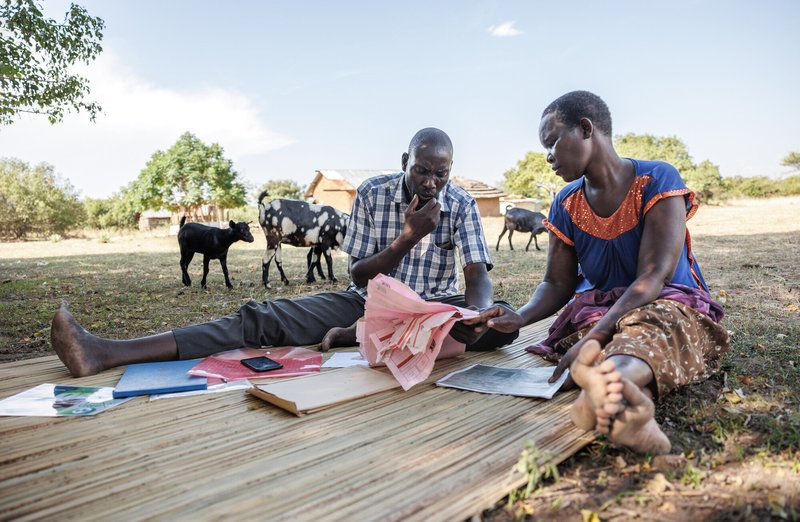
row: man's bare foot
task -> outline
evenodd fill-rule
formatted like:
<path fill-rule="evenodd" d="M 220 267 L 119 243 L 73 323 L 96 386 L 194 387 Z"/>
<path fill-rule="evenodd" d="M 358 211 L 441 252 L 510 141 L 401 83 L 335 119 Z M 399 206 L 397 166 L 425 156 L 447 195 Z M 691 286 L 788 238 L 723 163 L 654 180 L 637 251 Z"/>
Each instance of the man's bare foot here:
<path fill-rule="evenodd" d="M 356 334 L 356 329 L 355 324 L 347 328 L 337 327 L 331 328 L 324 337 L 320 346 L 320 351 L 325 352 L 329 351 L 331 348 L 342 347 L 349 347 L 357 345 Z"/>
<path fill-rule="evenodd" d="M 581 348 L 576 360 L 571 364 L 570 375 L 577 385 L 582 388 L 582 392 L 572 407 L 570 414 L 573 421 L 579 428 L 586 430 L 594 429 L 598 419 L 598 415 L 604 416 L 605 405 L 608 399 L 608 387 L 610 383 L 619 382 L 621 376 L 618 372 L 613 361 L 606 360 L 598 364 L 602 346 L 595 340 L 588 340 Z"/>
<path fill-rule="evenodd" d="M 667 454 L 671 448 L 671 443 L 654 419 L 654 402 L 632 381 L 622 378 L 623 387 L 622 392 L 624 408 L 614 418 L 611 424 L 608 438 L 617 445 L 624 446 L 640 453 Z"/>
<path fill-rule="evenodd" d="M 105 367 L 100 356 L 99 344 L 100 339 L 90 334 L 80 326 L 69 311 L 66 301 L 62 302 L 51 323 L 51 346 L 72 375 L 78 377 L 93 375 L 103 371 Z"/>

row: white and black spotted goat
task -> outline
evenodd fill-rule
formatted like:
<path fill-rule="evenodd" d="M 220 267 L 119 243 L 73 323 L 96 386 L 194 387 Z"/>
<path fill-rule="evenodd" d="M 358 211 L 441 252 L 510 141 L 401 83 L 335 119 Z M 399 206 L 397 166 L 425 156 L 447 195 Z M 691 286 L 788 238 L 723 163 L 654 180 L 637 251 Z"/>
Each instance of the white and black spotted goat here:
<path fill-rule="evenodd" d="M 328 269 L 328 277 L 331 282 L 337 281 L 333 274 L 331 249 L 339 247 L 343 243 L 349 216 L 330 206 L 312 204 L 292 199 L 273 199 L 264 205 L 263 200 L 269 194 L 265 191 L 260 194 L 258 202 L 259 212 L 259 222 L 265 234 L 267 245 L 262 264 L 262 280 L 265 287 L 270 288 L 268 276 L 269 266 L 274 257 L 282 281 L 286 284 L 290 284 L 282 268 L 281 243 L 301 247 L 311 247 L 308 256 L 308 267 L 306 279 L 309 283 L 316 281 L 313 273 L 315 265 L 322 276 L 319 256 L 324 255 Z"/>

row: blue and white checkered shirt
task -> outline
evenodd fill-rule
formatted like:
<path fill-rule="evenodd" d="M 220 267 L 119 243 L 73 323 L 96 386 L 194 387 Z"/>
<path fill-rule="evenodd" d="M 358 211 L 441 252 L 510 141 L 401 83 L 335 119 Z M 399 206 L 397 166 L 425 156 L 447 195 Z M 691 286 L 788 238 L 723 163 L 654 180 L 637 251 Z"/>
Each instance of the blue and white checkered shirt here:
<path fill-rule="evenodd" d="M 459 253 L 462 267 L 475 263 L 485 263 L 489 271 L 492 267 L 476 201 L 465 191 L 449 182 L 440 193 L 438 199 L 441 206 L 441 217 L 436 230 L 421 240 L 388 275 L 400 280 L 426 299 L 457 294 L 459 290 L 459 277 L 456 268 L 456 248 Z M 403 187 L 404 173 L 377 176 L 364 181 L 357 190 L 352 213 L 341 250 L 357 259 L 363 259 L 384 250 L 401 234 L 404 223 L 404 214 L 409 205 L 404 201 Z M 366 288 L 358 288 L 352 283 L 350 288 L 366 298 Z"/>

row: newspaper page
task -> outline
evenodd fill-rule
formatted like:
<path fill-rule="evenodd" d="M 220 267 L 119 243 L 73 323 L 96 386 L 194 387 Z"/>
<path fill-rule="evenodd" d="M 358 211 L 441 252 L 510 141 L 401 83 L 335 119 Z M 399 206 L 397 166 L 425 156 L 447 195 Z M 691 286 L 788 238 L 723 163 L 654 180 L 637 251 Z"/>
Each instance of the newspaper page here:
<path fill-rule="evenodd" d="M 568 370 L 565 370 L 561 377 L 551 385 L 548 381 L 556 367 L 524 368 L 504 368 L 479 364 L 475 364 L 465 369 L 453 372 L 436 382 L 436 386 L 447 387 L 491 394 L 498 394 L 536 398 L 551 399 L 562 385 L 568 376 Z"/>

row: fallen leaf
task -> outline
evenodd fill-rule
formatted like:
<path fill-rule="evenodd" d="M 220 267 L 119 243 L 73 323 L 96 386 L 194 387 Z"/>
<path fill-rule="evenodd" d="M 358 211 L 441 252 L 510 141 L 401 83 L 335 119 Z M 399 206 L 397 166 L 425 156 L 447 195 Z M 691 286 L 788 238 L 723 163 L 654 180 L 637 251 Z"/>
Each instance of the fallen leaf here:
<path fill-rule="evenodd" d="M 625 460 L 624 460 L 622 456 L 617 456 L 615 459 L 614 464 L 615 468 L 620 469 L 626 468 L 627 464 Z"/>
<path fill-rule="evenodd" d="M 600 522 L 600 518 L 598 514 L 591 510 L 585 509 L 581 509 L 582 522 Z"/>
<path fill-rule="evenodd" d="M 677 511 L 675 506 L 673 503 L 669 502 L 664 502 L 659 509 L 661 511 L 665 513 L 674 513 Z"/>
<path fill-rule="evenodd" d="M 660 455 L 653 458 L 651 465 L 654 470 L 661 471 L 671 471 L 680 469 L 684 466 L 686 459 L 683 455 Z"/>
<path fill-rule="evenodd" d="M 665 477 L 662 473 L 657 473 L 646 485 L 646 489 L 650 492 L 654 494 L 658 494 L 662 493 L 668 489 L 672 489 L 672 485 Z"/>
<path fill-rule="evenodd" d="M 725 392 L 724 397 L 732 404 L 737 404 L 743 400 L 741 398 L 737 393 L 733 392 Z"/>
<path fill-rule="evenodd" d="M 740 376 L 740 379 L 743 384 L 750 386 L 754 384 L 754 383 L 753 379 L 748 376 Z"/>

